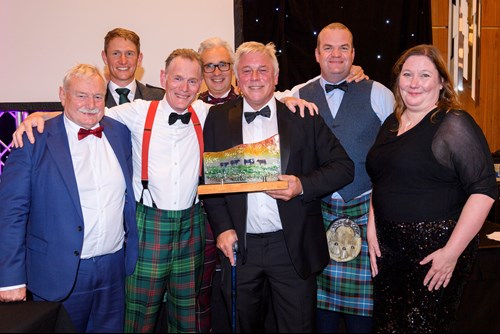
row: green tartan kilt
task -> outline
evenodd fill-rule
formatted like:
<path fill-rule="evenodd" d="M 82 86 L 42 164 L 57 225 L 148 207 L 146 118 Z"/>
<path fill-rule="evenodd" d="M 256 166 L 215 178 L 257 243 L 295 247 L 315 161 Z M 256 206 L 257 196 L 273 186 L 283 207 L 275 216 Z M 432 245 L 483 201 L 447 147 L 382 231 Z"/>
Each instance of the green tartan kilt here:
<path fill-rule="evenodd" d="M 351 218 L 360 228 L 362 242 L 360 254 L 352 260 L 347 262 L 337 262 L 331 259 L 328 265 L 317 278 L 318 287 L 317 294 L 317 308 L 338 312 L 362 316 L 372 316 L 373 308 L 373 288 L 367 242 L 366 239 L 366 231 L 370 198 L 370 194 L 355 199 L 347 203 L 339 199 L 330 199 L 322 202 L 322 208 L 325 230 L 326 231 L 332 222 L 340 218 Z"/>
<path fill-rule="evenodd" d="M 205 230 L 203 210 L 199 203 L 185 210 L 173 211 L 168 211 L 150 207 L 137 203 L 137 220 L 139 236 L 139 256 L 134 273 L 126 279 L 126 299 L 125 332 L 130 333 L 140 333 L 153 332 L 158 317 L 159 309 L 166 293 L 166 300 L 168 332 L 195 332 L 196 328 L 195 313 L 196 297 L 201 286 L 204 258 Z"/>

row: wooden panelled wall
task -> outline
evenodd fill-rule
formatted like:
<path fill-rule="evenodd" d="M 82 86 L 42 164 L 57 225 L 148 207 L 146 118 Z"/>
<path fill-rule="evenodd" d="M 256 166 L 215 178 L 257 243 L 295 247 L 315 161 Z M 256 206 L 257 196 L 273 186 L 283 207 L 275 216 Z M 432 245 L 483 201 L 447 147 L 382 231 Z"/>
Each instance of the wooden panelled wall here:
<path fill-rule="evenodd" d="M 479 0 L 482 7 L 482 16 L 480 22 L 480 42 L 479 97 L 478 101 L 474 101 L 471 97 L 471 93 L 469 85 L 464 85 L 464 91 L 460 93 L 460 97 L 465 109 L 473 116 L 484 132 L 492 152 L 500 150 L 500 34 L 500 0 Z M 438 47 L 444 56 L 447 57 L 448 49 L 449 9 L 449 4 L 450 0 L 432 0 L 432 22 L 433 44 Z"/>

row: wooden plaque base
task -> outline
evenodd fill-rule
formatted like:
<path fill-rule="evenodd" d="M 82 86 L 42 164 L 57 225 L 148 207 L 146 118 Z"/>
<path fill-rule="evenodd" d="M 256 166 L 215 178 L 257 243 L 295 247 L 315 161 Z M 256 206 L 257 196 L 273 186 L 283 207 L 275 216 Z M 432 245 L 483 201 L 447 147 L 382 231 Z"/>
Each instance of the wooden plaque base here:
<path fill-rule="evenodd" d="M 273 181 L 271 182 L 264 182 L 242 183 L 215 184 L 203 185 L 198 186 L 198 195 L 219 194 L 225 193 L 246 192 L 257 192 L 262 191 L 273 190 L 288 189 L 288 181 Z"/>

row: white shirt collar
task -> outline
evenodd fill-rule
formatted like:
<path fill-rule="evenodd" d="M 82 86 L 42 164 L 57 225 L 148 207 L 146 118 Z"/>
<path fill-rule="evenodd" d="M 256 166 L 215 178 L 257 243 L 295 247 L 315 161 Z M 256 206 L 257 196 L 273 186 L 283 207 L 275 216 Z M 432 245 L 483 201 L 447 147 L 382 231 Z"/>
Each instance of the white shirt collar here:
<path fill-rule="evenodd" d="M 115 89 L 120 88 L 127 88 L 130 90 L 129 97 L 130 102 L 134 99 L 137 88 L 137 84 L 135 79 L 130 84 L 124 87 L 121 87 L 111 81 L 108 82 L 108 86 L 111 93 L 113 97 L 117 103 L 118 104 L 119 99 L 119 95 L 115 90 Z"/>

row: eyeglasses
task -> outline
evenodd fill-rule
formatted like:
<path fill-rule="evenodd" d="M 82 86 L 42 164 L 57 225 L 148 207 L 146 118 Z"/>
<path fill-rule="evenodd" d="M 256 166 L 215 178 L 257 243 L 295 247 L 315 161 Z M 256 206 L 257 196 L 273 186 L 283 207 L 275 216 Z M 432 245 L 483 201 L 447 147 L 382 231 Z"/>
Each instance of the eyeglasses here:
<path fill-rule="evenodd" d="M 225 72 L 229 70 L 230 68 L 231 63 L 225 62 L 220 62 L 217 64 L 209 63 L 204 65 L 203 68 L 204 72 L 206 73 L 210 73 L 214 72 L 217 67 L 221 72 Z"/>

